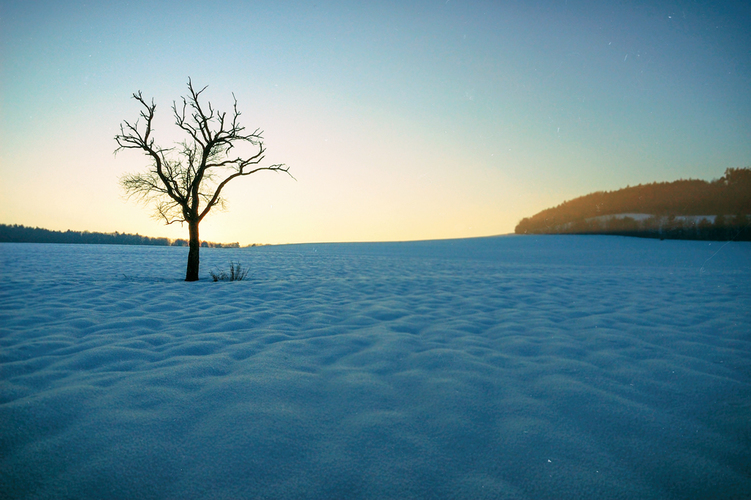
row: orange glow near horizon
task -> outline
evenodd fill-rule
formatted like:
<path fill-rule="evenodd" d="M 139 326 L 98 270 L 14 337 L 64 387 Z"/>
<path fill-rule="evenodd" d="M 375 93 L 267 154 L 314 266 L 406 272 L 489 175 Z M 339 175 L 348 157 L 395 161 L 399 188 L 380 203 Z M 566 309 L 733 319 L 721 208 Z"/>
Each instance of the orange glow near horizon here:
<path fill-rule="evenodd" d="M 201 223 L 201 239 L 218 242 L 275 243 L 417 240 L 509 234 L 522 218 L 589 192 L 681 178 L 716 179 L 728 168 L 748 166 L 751 156 L 751 100 L 746 86 L 751 79 L 745 12 L 694 5 L 676 17 L 669 6 L 593 6 L 586 12 L 553 1 L 530 5 L 472 4 L 419 2 L 410 6 L 296 5 L 297 16 L 274 2 L 259 2 L 250 7 L 190 5 L 195 16 L 175 21 L 170 2 L 148 7 L 153 32 L 143 25 L 146 6 L 86 6 L 62 1 L 55 13 L 25 2 L 5 7 L 0 34 L 4 57 L 0 86 L 0 222 L 59 230 L 113 231 L 185 239 L 188 229 L 152 220 L 150 208 L 125 200 L 117 179 L 124 173 L 145 170 L 149 159 L 132 150 L 112 155 L 120 122 L 137 118 L 139 109 L 129 95 L 139 90 L 157 103 L 156 140 L 165 147 L 182 138 L 173 123 L 170 105 L 185 94 L 188 75 L 219 111 L 230 111 L 234 92 L 245 128 L 264 130 L 268 163 L 286 163 L 297 180 L 265 172 L 232 182 L 227 190 L 228 211 L 212 213 Z M 211 49 L 218 45 L 232 48 L 225 56 Z M 194 33 L 211 33 L 210 42 Z"/>

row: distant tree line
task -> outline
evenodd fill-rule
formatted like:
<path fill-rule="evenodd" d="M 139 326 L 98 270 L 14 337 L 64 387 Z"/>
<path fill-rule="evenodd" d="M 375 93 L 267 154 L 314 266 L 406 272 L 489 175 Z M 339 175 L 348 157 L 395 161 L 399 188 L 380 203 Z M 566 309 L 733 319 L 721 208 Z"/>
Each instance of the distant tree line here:
<path fill-rule="evenodd" d="M 747 168 L 729 168 L 723 177 L 710 182 L 701 180 L 683 180 L 634 186 L 610 192 L 596 192 L 563 203 L 556 207 L 545 210 L 529 218 L 522 219 L 514 230 L 518 234 L 612 234 L 670 239 L 738 240 L 751 241 L 751 169 Z M 642 220 L 621 214 L 650 214 Z M 710 216 L 701 218 L 687 216 Z"/>
<path fill-rule="evenodd" d="M 751 241 L 751 217 L 744 215 L 726 216 L 720 215 L 708 218 L 696 218 L 671 215 L 667 216 L 653 216 L 640 220 L 630 216 L 618 217 L 614 216 L 593 218 L 574 221 L 536 234 L 602 234 L 667 239 L 683 239 L 725 241 L 729 240 L 740 241 Z"/>
<path fill-rule="evenodd" d="M 116 232 L 112 233 L 104 233 L 84 231 L 56 231 L 39 228 L 33 228 L 20 225 L 10 225 L 0 224 L 0 242 L 35 243 L 99 244 L 134 245 L 179 246 L 188 246 L 188 241 L 184 239 L 171 239 L 160 237 L 150 237 L 137 234 L 129 234 Z M 239 248 L 239 243 L 226 244 L 203 241 L 200 246 L 206 247 L 229 248 Z"/>

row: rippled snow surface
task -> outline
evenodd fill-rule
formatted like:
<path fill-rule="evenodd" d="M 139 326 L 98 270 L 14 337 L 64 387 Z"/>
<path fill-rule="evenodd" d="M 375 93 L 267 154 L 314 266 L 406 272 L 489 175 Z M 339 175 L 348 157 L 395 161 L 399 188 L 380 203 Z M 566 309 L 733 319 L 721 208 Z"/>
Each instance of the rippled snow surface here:
<path fill-rule="evenodd" d="M 202 249 L 202 282 L 182 282 L 187 249 L 166 247 L 0 244 L 0 497 L 37 499 L 297 499 L 650 499 L 751 498 L 751 243 L 665 241 L 598 236 L 511 236 L 437 242 L 297 245 L 243 249 Z M 226 269 L 231 259 L 252 269 L 242 282 L 211 282 L 207 271 Z"/>

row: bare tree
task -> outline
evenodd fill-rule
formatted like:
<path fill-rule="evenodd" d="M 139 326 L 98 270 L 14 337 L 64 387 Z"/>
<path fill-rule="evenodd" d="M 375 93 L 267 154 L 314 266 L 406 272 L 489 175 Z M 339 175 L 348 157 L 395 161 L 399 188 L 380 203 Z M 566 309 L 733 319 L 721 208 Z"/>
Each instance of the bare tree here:
<path fill-rule="evenodd" d="M 189 78 L 188 83 L 189 95 L 182 97 L 182 106 L 173 101 L 172 109 L 176 124 L 188 137 L 170 149 L 157 146 L 152 135 L 156 104 L 147 102 L 140 91 L 132 95 L 141 105 L 140 118 L 133 123 L 124 120 L 120 127 L 120 133 L 115 137 L 118 147 L 115 152 L 125 149 L 142 150 L 150 159 L 152 164 L 147 172 L 125 175 L 120 182 L 127 194 L 142 201 L 155 204 L 155 218 L 164 219 L 168 225 L 177 222 L 189 224 L 189 251 L 185 281 L 199 280 L 199 224 L 214 206 L 225 207 L 221 193 L 223 189 L 233 179 L 265 170 L 290 174 L 287 166 L 283 164 L 260 166 L 266 151 L 260 129 L 248 134 L 238 120 L 241 114 L 237 108 L 237 101 L 233 94 L 234 103 L 232 115 L 215 110 L 209 102 L 201 105 L 200 98 L 206 87 L 196 91 Z M 251 145 L 252 151 L 244 155 L 232 149 L 242 145 Z M 145 123 L 139 125 L 141 118 Z"/>

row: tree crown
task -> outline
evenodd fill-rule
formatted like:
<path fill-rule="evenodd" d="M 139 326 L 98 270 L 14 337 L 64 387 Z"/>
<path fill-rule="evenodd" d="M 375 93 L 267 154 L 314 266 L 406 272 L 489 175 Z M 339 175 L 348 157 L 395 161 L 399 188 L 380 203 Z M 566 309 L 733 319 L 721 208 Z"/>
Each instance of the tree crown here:
<path fill-rule="evenodd" d="M 215 207 L 223 208 L 225 203 L 221 195 L 223 189 L 233 179 L 265 170 L 286 173 L 291 176 L 288 166 L 281 164 L 260 166 L 266 152 L 261 129 L 256 129 L 250 134 L 239 122 L 240 113 L 237 108 L 237 101 L 233 93 L 233 109 L 231 115 L 215 110 L 210 102 L 201 103 L 201 95 L 207 87 L 196 90 L 189 78 L 188 83 L 188 95 L 183 97 L 181 105 L 173 101 L 172 110 L 176 125 L 186 134 L 187 138 L 168 149 L 157 145 L 153 136 L 153 127 L 156 105 L 153 100 L 147 101 L 140 90 L 131 96 L 142 105 L 139 117 L 134 123 L 124 120 L 120 127 L 120 133 L 115 138 L 118 145 L 115 153 L 125 149 L 139 149 L 151 159 L 151 167 L 145 172 L 125 175 L 119 181 L 128 195 L 144 202 L 155 202 L 155 217 L 162 219 L 168 224 L 175 222 L 199 222 Z M 236 153 L 241 145 L 249 145 L 254 148 L 250 154 Z"/>

